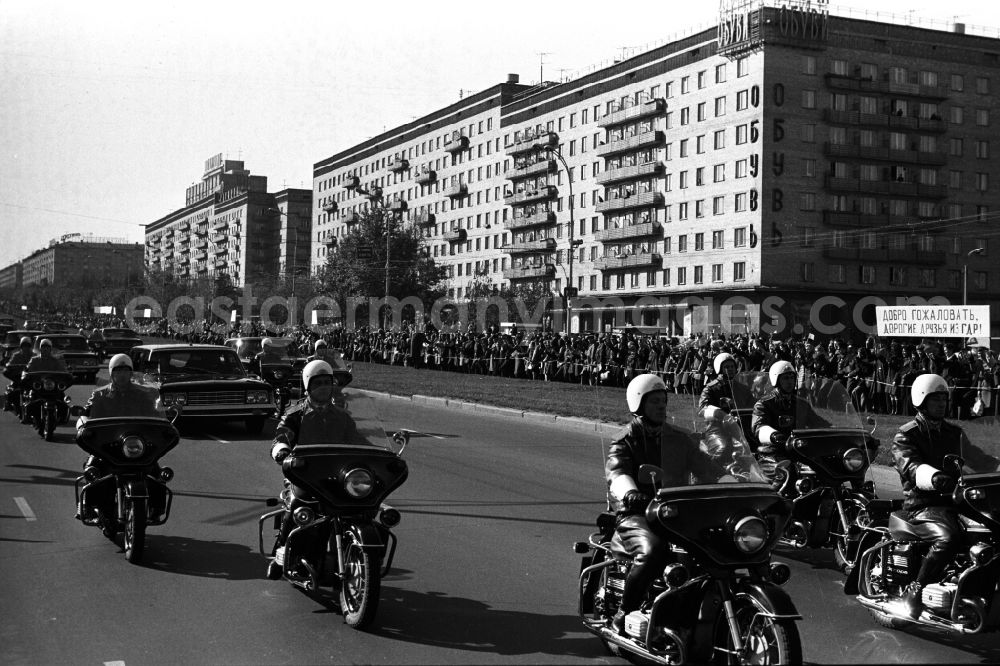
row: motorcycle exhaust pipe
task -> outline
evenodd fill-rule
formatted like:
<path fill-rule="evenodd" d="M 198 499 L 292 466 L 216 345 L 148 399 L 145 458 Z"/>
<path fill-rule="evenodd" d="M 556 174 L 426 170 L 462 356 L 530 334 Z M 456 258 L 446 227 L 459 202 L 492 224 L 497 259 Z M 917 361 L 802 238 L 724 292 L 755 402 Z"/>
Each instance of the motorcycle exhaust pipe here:
<path fill-rule="evenodd" d="M 599 627 L 596 632 L 601 638 L 643 658 L 653 663 L 662 664 L 681 664 L 686 662 L 686 650 L 682 639 L 673 631 L 665 627 L 659 627 L 655 629 L 674 643 L 677 651 L 677 658 L 668 660 L 662 655 L 656 654 L 641 646 L 630 637 L 620 635 L 610 627 Z"/>
<path fill-rule="evenodd" d="M 790 522 L 786 528 L 783 539 L 796 548 L 804 548 L 808 542 L 809 528 L 801 521 L 796 520 Z"/>

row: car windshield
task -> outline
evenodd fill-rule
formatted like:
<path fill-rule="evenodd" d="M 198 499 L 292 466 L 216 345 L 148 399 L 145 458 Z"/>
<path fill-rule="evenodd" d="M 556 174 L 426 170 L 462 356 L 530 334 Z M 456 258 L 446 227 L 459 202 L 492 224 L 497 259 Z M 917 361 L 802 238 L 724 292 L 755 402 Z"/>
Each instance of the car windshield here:
<path fill-rule="evenodd" d="M 150 364 L 157 374 L 174 375 L 191 374 L 232 375 L 245 376 L 245 371 L 237 356 L 231 350 L 217 349 L 183 349 L 179 350 L 168 350 L 155 352 L 150 359 Z"/>
<path fill-rule="evenodd" d="M 113 329 L 107 328 L 102 330 L 105 337 L 111 336 L 112 337 L 137 337 L 137 334 L 129 329 Z"/>
<path fill-rule="evenodd" d="M 85 338 L 78 336 L 48 336 L 46 339 L 51 341 L 56 351 L 65 352 L 89 352 L 90 350 Z"/>
<path fill-rule="evenodd" d="M 242 338 L 236 341 L 236 348 L 240 358 L 249 360 L 254 358 L 256 354 L 262 351 L 261 338 Z M 271 338 L 271 352 L 283 359 L 291 359 L 296 357 L 292 350 L 294 341 L 288 338 Z"/>

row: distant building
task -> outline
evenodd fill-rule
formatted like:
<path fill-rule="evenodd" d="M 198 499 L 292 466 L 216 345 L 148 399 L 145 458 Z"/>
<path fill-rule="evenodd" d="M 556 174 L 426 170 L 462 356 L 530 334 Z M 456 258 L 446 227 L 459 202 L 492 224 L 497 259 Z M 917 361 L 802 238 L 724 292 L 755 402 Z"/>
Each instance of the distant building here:
<path fill-rule="evenodd" d="M 966 266 L 969 302 L 999 304 L 1000 276 L 995 257 L 1000 248 L 991 237 L 1000 209 L 994 124 L 1000 123 L 1000 39 L 968 34 L 960 23 L 948 31 L 829 15 L 826 1 L 732 2 L 718 25 L 567 82 L 525 87 L 514 78 L 314 163 L 313 268 L 321 266 L 370 201 L 353 186 L 379 187 L 407 223 L 421 227 L 430 254 L 450 270 L 449 294 L 461 299 L 477 276 L 487 276 L 497 285 L 541 281 L 557 294 L 570 285 L 582 296 L 616 297 L 629 306 L 644 297 L 668 298 L 678 305 L 669 311 L 649 309 L 635 323 L 682 334 L 713 328 L 741 332 L 781 319 L 822 333 L 822 324 L 810 320 L 818 298 L 834 295 L 848 306 L 824 311 L 823 321 L 848 321 L 855 306 L 873 323 L 871 295 L 888 300 L 942 296 L 960 304 Z M 610 309 L 572 322 L 573 330 L 622 326 L 621 313 Z M 568 171 L 546 147 L 556 147 L 566 161 Z"/>
<path fill-rule="evenodd" d="M 0 269 L 0 289 L 16 289 L 21 287 L 23 282 L 23 267 L 20 261 Z"/>
<path fill-rule="evenodd" d="M 249 174 L 242 161 L 225 159 L 219 154 L 207 160 L 201 181 L 186 189 L 185 206 L 147 225 L 145 233 L 145 262 L 150 271 L 166 271 L 181 279 L 229 277 L 233 284 L 240 285 L 255 278 L 275 278 L 286 271 L 287 255 L 283 255 L 289 217 L 293 220 L 310 219 L 312 193 L 308 190 L 286 189 L 277 194 L 267 193 L 267 177 Z M 299 238 L 303 252 L 309 253 L 309 229 L 305 224 Z"/>
<path fill-rule="evenodd" d="M 34 252 L 20 262 L 22 286 L 126 286 L 130 283 L 137 284 L 143 275 L 143 245 L 120 238 L 86 236 L 71 234 L 51 241 L 48 247 Z"/>

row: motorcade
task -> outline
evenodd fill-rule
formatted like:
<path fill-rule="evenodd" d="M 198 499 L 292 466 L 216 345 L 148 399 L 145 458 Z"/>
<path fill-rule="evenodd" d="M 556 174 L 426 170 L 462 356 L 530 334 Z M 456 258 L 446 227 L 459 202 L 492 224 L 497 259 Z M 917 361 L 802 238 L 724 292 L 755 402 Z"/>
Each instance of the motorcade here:
<path fill-rule="evenodd" d="M 211 420 L 241 420 L 249 433 L 259 434 L 267 419 L 276 413 L 273 390 L 268 383 L 247 373 L 234 350 L 226 346 L 176 343 L 170 344 L 138 345 L 128 352 L 132 360 L 134 376 L 143 384 L 159 389 L 163 407 L 179 406 L 183 408 L 183 420 L 193 422 Z"/>
<path fill-rule="evenodd" d="M 104 342 L 101 352 L 105 357 L 109 357 L 119 353 L 128 353 L 130 349 L 144 343 L 143 339 L 131 329 L 125 328 L 109 328 L 100 329 Z"/>
<path fill-rule="evenodd" d="M 35 354 L 39 354 L 39 345 L 42 339 L 51 340 L 53 355 L 63 360 L 74 379 L 81 379 L 86 382 L 95 383 L 100 367 L 100 360 L 96 354 L 92 352 L 85 337 L 77 334 L 41 334 L 35 338 L 33 348 Z"/>
<path fill-rule="evenodd" d="M 262 343 L 263 337 L 240 337 L 227 339 L 224 344 L 236 351 L 248 373 L 259 377 L 271 385 L 275 393 L 275 400 L 278 406 L 277 417 L 281 417 L 289 403 L 302 395 L 302 371 L 307 362 L 306 357 L 298 352 L 296 342 L 290 338 L 270 338 L 273 357 L 265 362 L 256 362 L 256 356 L 263 350 Z"/>
<path fill-rule="evenodd" d="M 0 352 L 0 362 L 5 364 L 10 357 L 19 349 L 20 340 L 24 337 L 30 337 L 33 341 L 35 337 L 42 334 L 41 329 L 15 329 L 7 332 L 3 338 L 2 349 Z"/>
<path fill-rule="evenodd" d="M 303 418 L 298 442 L 280 467 L 288 482 L 278 498 L 268 500 L 268 505 L 279 507 L 259 518 L 259 549 L 265 556 L 264 530 L 269 521 L 277 531 L 288 513 L 295 523 L 283 546 L 274 543 L 269 552 L 280 569 L 281 577 L 310 594 L 322 598 L 331 593 L 347 625 L 357 629 L 365 628 L 374 620 L 380 600 L 381 579 L 390 571 L 398 541 L 391 529 L 400 523 L 400 512 L 384 502 L 408 477 L 408 466 L 401 456 L 408 440 L 406 431 L 395 432 L 390 441 L 378 418 L 374 398 L 351 395 L 346 403 L 362 437 L 355 441 L 340 441 L 321 428 L 311 427 L 308 418 L 317 419 L 315 411 Z"/>
<path fill-rule="evenodd" d="M 22 394 L 21 414 L 22 420 L 31 423 L 40 436 L 47 441 L 52 441 L 56 425 L 69 421 L 70 399 L 64 393 L 72 385 L 73 376 L 69 373 L 48 371 L 24 372 L 21 380 Z"/>

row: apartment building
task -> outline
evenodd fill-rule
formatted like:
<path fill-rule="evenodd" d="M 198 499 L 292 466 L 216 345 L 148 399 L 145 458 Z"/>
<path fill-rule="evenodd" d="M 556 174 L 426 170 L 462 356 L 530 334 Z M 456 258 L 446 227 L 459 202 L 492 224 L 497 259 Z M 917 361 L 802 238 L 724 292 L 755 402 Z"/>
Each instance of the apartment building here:
<path fill-rule="evenodd" d="M 717 29 L 703 31 L 568 82 L 526 88 L 511 80 L 314 164 L 315 234 L 314 269 L 336 248 L 328 240 L 348 232 L 355 215 L 371 202 L 360 192 L 378 186 L 406 222 L 423 227 L 430 253 L 449 268 L 451 296 L 461 298 L 476 275 L 488 275 L 495 284 L 543 281 L 557 295 L 569 286 L 585 306 L 570 322 L 574 330 L 625 325 L 624 313 L 608 304 L 659 303 L 629 322 L 684 333 L 718 327 L 726 331 L 754 331 L 783 321 L 823 333 L 824 324 L 872 322 L 876 303 L 942 297 L 960 303 L 966 284 L 969 302 L 997 304 L 996 246 L 990 230 L 1000 211 L 993 132 L 1000 84 L 1000 40 L 965 33 L 959 23 L 950 31 L 828 15 L 825 3 L 744 2 L 724 11 Z M 818 315 L 817 302 L 829 303 Z"/>
<path fill-rule="evenodd" d="M 220 153 L 206 160 L 204 172 L 199 182 L 186 189 L 185 206 L 147 225 L 145 233 L 145 264 L 151 271 L 166 271 L 183 280 L 227 277 L 235 286 L 257 279 L 274 279 L 285 275 L 290 265 L 304 263 L 309 250 L 308 222 L 311 217 L 312 194 L 309 190 L 286 189 L 274 194 L 267 192 L 267 176 L 251 175 L 242 161 L 225 159 Z"/>
<path fill-rule="evenodd" d="M 23 268 L 20 261 L 0 269 L 0 290 L 18 289 L 22 286 L 23 278 Z"/>
<path fill-rule="evenodd" d="M 68 234 L 59 238 L 52 239 L 47 247 L 37 250 L 17 264 L 14 275 L 20 275 L 20 286 L 125 286 L 138 283 L 143 273 L 143 245 L 120 238 L 85 236 L 78 234 Z"/>

